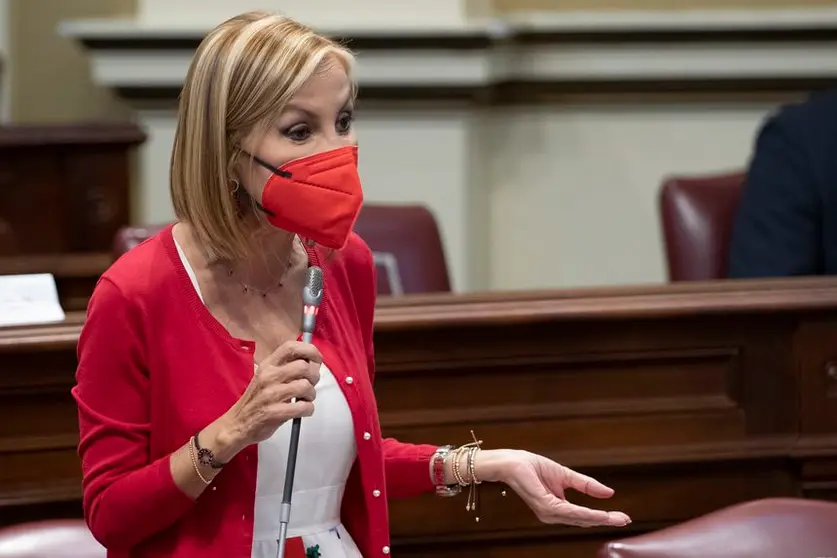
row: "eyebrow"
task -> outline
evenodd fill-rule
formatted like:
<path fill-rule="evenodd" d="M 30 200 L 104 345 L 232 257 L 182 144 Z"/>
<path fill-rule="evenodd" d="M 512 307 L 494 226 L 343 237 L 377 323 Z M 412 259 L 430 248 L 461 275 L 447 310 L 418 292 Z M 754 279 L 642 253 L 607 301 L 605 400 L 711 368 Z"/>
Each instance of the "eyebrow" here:
<path fill-rule="evenodd" d="M 311 119 L 316 119 L 318 115 L 314 112 L 310 110 L 295 104 L 291 101 L 284 107 L 283 113 L 290 112 L 297 112 L 302 114 Z M 351 94 L 351 92 L 342 106 L 340 110 L 344 110 L 348 108 L 353 108 L 355 100 Z"/>

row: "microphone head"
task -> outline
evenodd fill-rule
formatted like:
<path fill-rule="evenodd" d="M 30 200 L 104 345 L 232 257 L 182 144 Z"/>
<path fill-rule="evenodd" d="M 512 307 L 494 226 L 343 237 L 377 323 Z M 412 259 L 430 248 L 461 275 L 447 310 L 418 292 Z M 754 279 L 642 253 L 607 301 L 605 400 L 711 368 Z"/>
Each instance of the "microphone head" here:
<path fill-rule="evenodd" d="M 306 283 L 303 292 L 303 303 L 306 305 L 319 306 L 323 295 L 323 272 L 321 268 L 317 266 L 310 266 L 307 271 Z"/>

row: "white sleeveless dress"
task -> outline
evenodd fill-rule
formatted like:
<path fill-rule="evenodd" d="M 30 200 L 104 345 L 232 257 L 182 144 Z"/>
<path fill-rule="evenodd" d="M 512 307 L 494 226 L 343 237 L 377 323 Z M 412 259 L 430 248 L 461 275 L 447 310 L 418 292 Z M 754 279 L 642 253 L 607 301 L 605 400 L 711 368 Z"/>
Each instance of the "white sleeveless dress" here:
<path fill-rule="evenodd" d="M 313 416 L 302 420 L 288 537 L 301 537 L 310 557 L 326 558 L 362 558 L 361 553 L 340 521 L 341 504 L 346 482 L 356 457 L 356 451 L 353 422 L 348 404 L 337 382 L 324 362 L 320 369 L 321 378 L 316 387 L 316 410 Z M 280 512 L 291 426 L 288 421 L 272 437 L 259 444 L 252 558 L 277 558 Z M 184 267 L 198 295 L 203 300 L 196 276 L 181 247 L 175 239 L 175 244 Z"/>

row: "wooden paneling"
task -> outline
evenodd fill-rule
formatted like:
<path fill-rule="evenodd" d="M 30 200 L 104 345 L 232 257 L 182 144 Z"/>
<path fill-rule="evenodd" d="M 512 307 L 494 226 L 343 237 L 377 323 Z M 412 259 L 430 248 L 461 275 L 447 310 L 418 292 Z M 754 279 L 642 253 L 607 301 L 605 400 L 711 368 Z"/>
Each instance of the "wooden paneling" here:
<path fill-rule="evenodd" d="M 837 499 L 837 414 L 834 410 L 837 352 L 837 282 L 833 279 L 786 280 L 667 285 L 660 287 L 475 295 L 439 295 L 380 300 L 376 319 L 377 393 L 384 434 L 415 442 L 462 443 L 472 427 L 488 447 L 520 447 L 537 451 L 613 485 L 618 493 L 605 507 L 625 510 L 635 521 L 626 529 L 586 530 L 540 525 L 515 495 L 501 496 L 502 487 L 483 485 L 480 524 L 464 511 L 464 498 L 446 500 L 429 497 L 391 502 L 393 545 L 399 556 L 590 557 L 603 541 L 667 526 L 737 502 L 769 496 L 800 496 Z M 75 409 L 69 394 L 75 363 L 75 347 L 82 316 L 73 313 L 63 325 L 0 329 L 0 410 L 0 524 L 32 517 L 77 515 L 79 493 Z M 577 501 L 592 505 L 591 500 L 571 495 Z"/>
<path fill-rule="evenodd" d="M 55 275 L 62 304 L 66 310 L 84 310 L 96 279 L 112 261 L 112 244 L 117 230 L 130 222 L 130 159 L 132 150 L 146 138 L 134 125 L 102 125 L 77 126 L 0 126 L 0 275 L 18 273 L 51 273 Z"/>

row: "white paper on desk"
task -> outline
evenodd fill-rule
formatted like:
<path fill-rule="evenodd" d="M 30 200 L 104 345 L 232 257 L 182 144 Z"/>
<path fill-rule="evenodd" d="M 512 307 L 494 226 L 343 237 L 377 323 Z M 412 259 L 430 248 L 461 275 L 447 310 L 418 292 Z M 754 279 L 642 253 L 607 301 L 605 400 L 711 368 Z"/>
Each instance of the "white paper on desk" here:
<path fill-rule="evenodd" d="M 52 273 L 38 274 L 10 275 L 0 276 L 0 326 L 27 325 L 59 322 L 65 320 L 65 314 L 60 304 L 56 284 Z"/>

